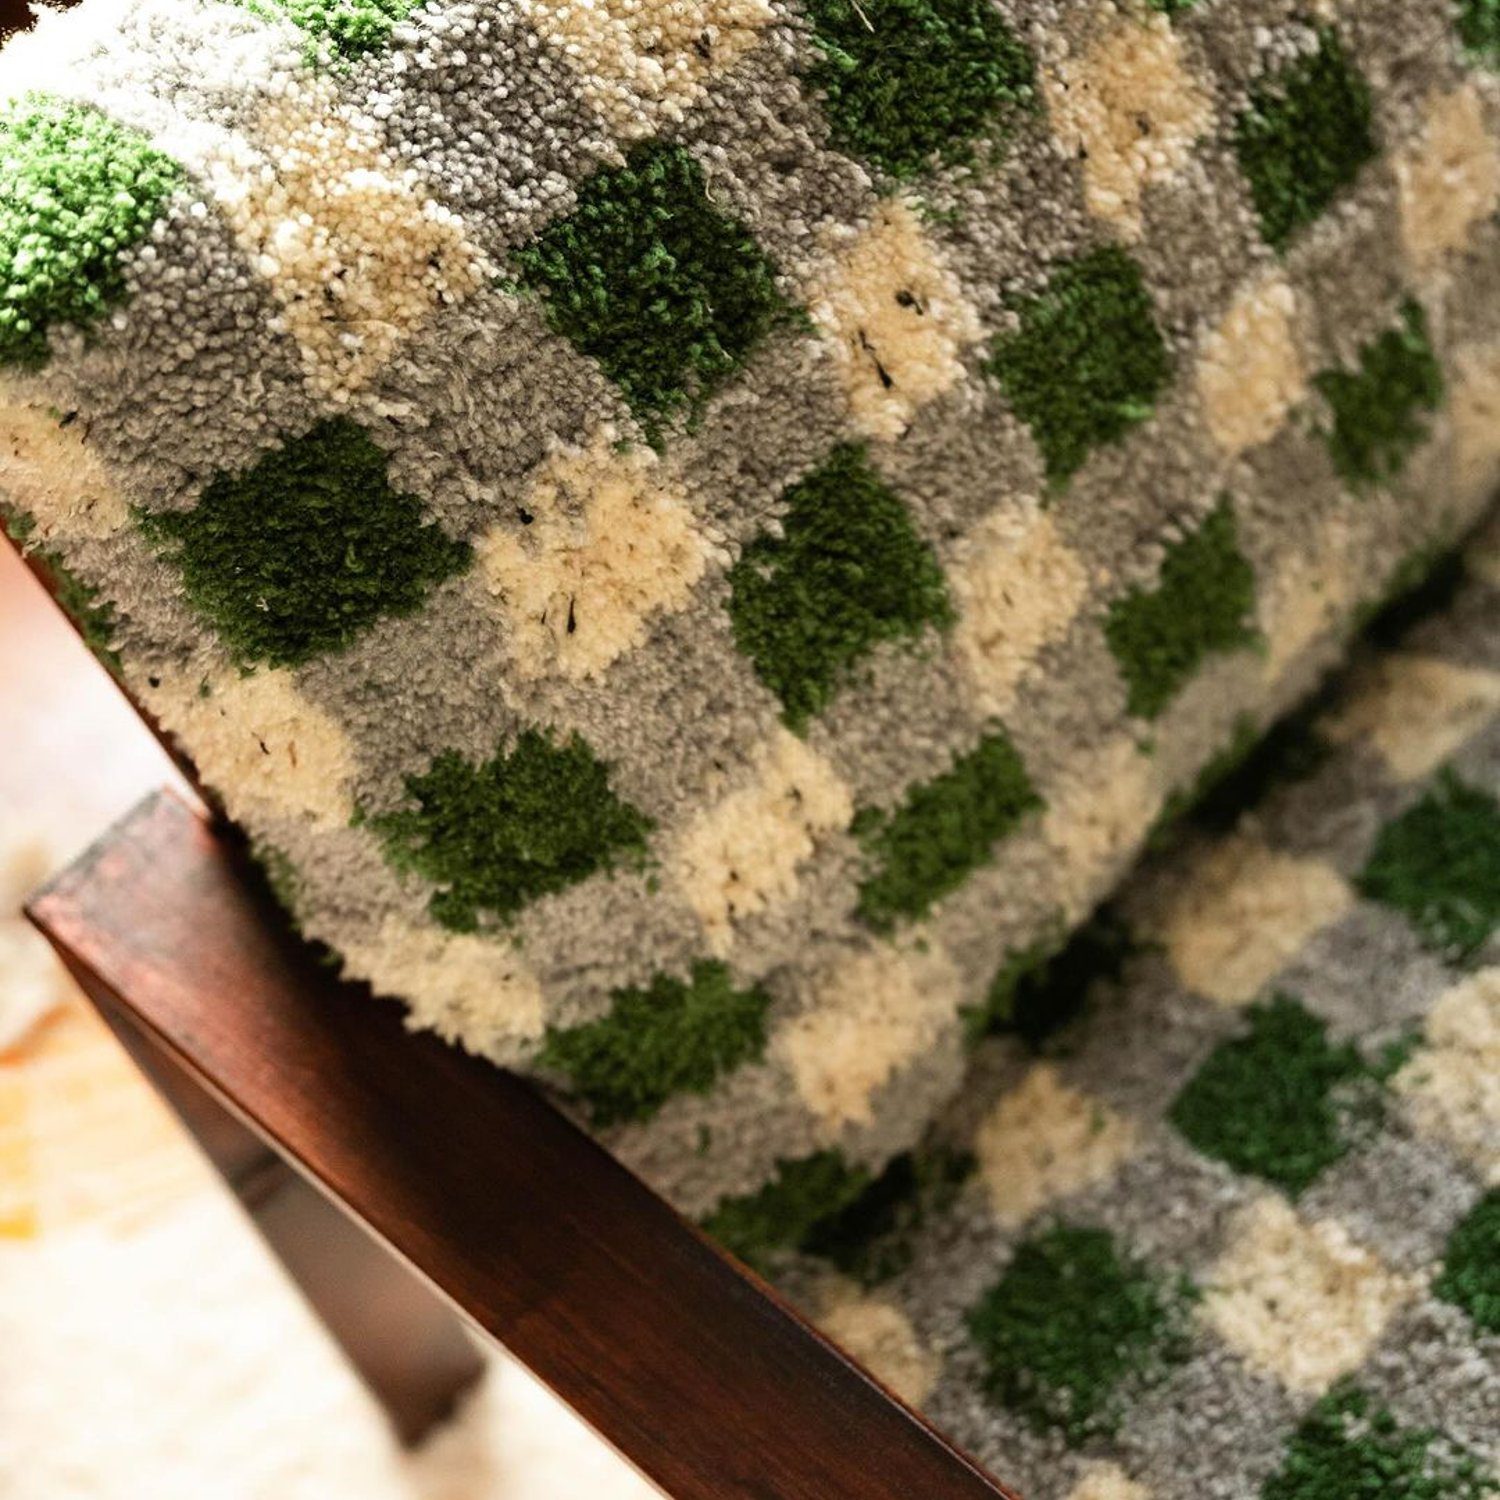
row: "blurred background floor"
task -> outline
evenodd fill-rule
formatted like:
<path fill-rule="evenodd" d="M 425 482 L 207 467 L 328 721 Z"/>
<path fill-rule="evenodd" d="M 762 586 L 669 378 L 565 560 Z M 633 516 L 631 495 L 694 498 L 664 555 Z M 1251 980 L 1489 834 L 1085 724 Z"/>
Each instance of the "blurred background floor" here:
<path fill-rule="evenodd" d="M 71 857 L 150 789 L 178 778 L 166 758 L 9 549 L 0 544 L 0 1496 L 5 1500 L 356 1500 L 635 1500 L 654 1493 L 517 1366 L 499 1358 L 462 1414 L 416 1455 L 400 1452 L 375 1408 L 190 1143 L 15 912 L 26 890 Z"/>

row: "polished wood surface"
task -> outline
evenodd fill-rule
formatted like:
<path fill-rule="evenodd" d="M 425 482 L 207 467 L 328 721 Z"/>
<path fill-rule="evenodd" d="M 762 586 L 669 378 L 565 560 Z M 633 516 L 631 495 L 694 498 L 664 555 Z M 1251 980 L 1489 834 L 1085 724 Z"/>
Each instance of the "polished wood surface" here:
<path fill-rule="evenodd" d="M 32 903 L 31 914 L 84 984 L 448 1298 L 477 1328 L 494 1337 L 676 1500 L 992 1500 L 1007 1493 L 781 1303 L 772 1291 L 720 1253 L 524 1082 L 402 1025 L 399 1008 L 334 979 L 291 934 L 235 848 L 179 799 L 164 793 L 145 803 Z"/>

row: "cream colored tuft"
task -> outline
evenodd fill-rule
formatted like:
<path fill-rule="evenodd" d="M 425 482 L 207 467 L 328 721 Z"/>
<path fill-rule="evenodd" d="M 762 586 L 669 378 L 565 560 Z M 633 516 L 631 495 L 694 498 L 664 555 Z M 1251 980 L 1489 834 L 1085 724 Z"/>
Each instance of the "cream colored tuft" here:
<path fill-rule="evenodd" d="M 479 574 L 500 603 L 518 676 L 532 679 L 555 675 L 575 681 L 598 676 L 620 655 L 643 642 L 651 613 L 682 608 L 704 571 L 708 554 L 679 484 L 666 478 L 659 457 L 643 445 L 618 452 L 612 429 L 607 429 L 588 448 L 564 448 L 546 460 L 523 503 L 533 522 L 521 532 L 510 526 L 494 529 L 478 543 Z"/>
<path fill-rule="evenodd" d="M 683 120 L 687 108 L 703 96 L 706 83 L 748 53 L 776 14 L 769 0 L 521 0 L 521 8 L 539 33 L 561 52 L 578 75 L 582 92 L 618 137 L 629 139 L 651 134 L 665 122 Z"/>
<path fill-rule="evenodd" d="M 1439 998 L 1428 1019 L 1425 1041 L 1392 1081 L 1394 1089 L 1404 1098 L 1409 1115 L 1419 1131 L 1446 1142 L 1472 1163 L 1488 1186 L 1500 1186 L 1500 969 L 1492 966 L 1464 980 Z"/>
<path fill-rule="evenodd" d="M 1360 593 L 1361 575 L 1356 556 L 1357 533 L 1346 513 L 1335 511 L 1314 522 L 1309 533 L 1288 543 L 1272 563 L 1261 570 L 1258 610 L 1266 645 L 1264 673 L 1268 684 L 1276 684 L 1294 661 L 1331 631 L 1345 622 Z"/>
<path fill-rule="evenodd" d="M 370 381 L 407 335 L 441 305 L 462 299 L 483 285 L 489 266 L 467 239 L 462 219 L 428 195 L 417 174 L 387 153 L 376 123 L 342 102 L 333 79 L 301 79 L 296 86 L 266 97 L 249 138 L 231 137 L 197 166 L 255 270 L 265 278 L 280 306 L 277 324 L 296 340 L 311 384 L 328 399 L 341 402 Z"/>
<path fill-rule="evenodd" d="M 1339 745 L 1368 739 L 1397 779 L 1410 782 L 1430 775 L 1500 711 L 1500 674 L 1414 654 L 1393 653 L 1373 661 L 1362 674 L 1357 691 L 1320 723 L 1323 735 Z"/>
<path fill-rule="evenodd" d="M 1273 1375 L 1293 1392 L 1313 1396 L 1361 1364 L 1397 1310 L 1418 1292 L 1417 1282 L 1388 1271 L 1375 1256 L 1352 1241 L 1342 1226 L 1332 1221 L 1304 1222 L 1282 1198 L 1269 1194 L 1248 1205 L 1228 1227 L 1228 1248 L 1207 1275 L 1202 1312 L 1207 1323 L 1251 1365 Z"/>
<path fill-rule="evenodd" d="M 863 1294 L 858 1287 L 843 1278 L 832 1278 L 820 1291 L 824 1310 L 816 1321 L 822 1332 L 861 1364 L 903 1401 L 919 1408 L 933 1389 L 941 1370 L 941 1358 L 921 1342 L 907 1316 L 893 1303 L 881 1297 Z"/>
<path fill-rule="evenodd" d="M 1280 275 L 1260 276 L 1239 290 L 1219 324 L 1204 337 L 1196 365 L 1196 384 L 1206 420 L 1215 440 L 1228 452 L 1234 455 L 1271 438 L 1306 392 L 1306 377 L 1294 334 L 1298 303 L 1293 289 Z"/>
<path fill-rule="evenodd" d="M 249 676 L 226 666 L 207 675 L 162 669 L 151 675 L 157 686 L 142 686 L 142 699 L 149 712 L 172 730 L 205 782 L 223 797 L 228 813 L 238 820 L 258 814 L 300 817 L 322 826 L 345 826 L 354 812 L 349 789 L 356 756 L 348 736 L 332 716 L 303 695 L 292 672 L 282 669 L 259 670 Z"/>
<path fill-rule="evenodd" d="M 996 1219 L 1007 1228 L 1018 1228 L 1041 1209 L 1110 1175 L 1134 1150 L 1137 1137 L 1135 1123 L 1062 1082 L 1053 1064 L 1034 1065 L 1020 1085 L 1002 1097 L 978 1129 L 973 1146 Z"/>
<path fill-rule="evenodd" d="M 1141 199 L 1148 186 L 1171 179 L 1188 161 L 1193 143 L 1212 123 L 1209 96 L 1185 67 L 1179 36 L 1162 14 L 1119 23 L 1080 57 L 1066 59 L 1044 73 L 1044 88 L 1054 135 L 1069 156 L 1082 156 L 1086 203 L 1091 213 L 1110 222 L 1132 239 L 1142 231 Z"/>
<path fill-rule="evenodd" d="M 851 794 L 829 764 L 803 741 L 779 727 L 756 755 L 752 780 L 694 818 L 678 841 L 673 865 L 686 899 L 701 920 L 713 950 L 724 954 L 732 943 L 735 923 L 795 897 L 800 866 L 816 853 L 818 834 L 846 827 L 854 814 Z"/>
<path fill-rule="evenodd" d="M 1454 468 L 1452 478 L 1455 497 L 1463 505 L 1489 501 L 1500 482 L 1500 342 L 1486 345 L 1473 345 L 1460 349 L 1454 358 L 1449 404 Z"/>
<path fill-rule="evenodd" d="M 810 1007 L 781 1027 L 772 1040 L 771 1050 L 788 1069 L 807 1108 L 830 1127 L 872 1123 L 874 1093 L 905 1065 L 929 1049 L 953 1025 L 958 995 L 958 979 L 947 958 L 937 950 L 903 952 L 883 946 L 855 954 L 813 981 Z"/>
<path fill-rule="evenodd" d="M 1191 990 L 1228 1007 L 1251 1001 L 1316 931 L 1342 916 L 1354 903 L 1349 886 L 1329 864 L 1273 850 L 1249 835 L 1234 835 L 1191 857 L 1156 924 L 1178 977 Z"/>
<path fill-rule="evenodd" d="M 105 538 L 122 528 L 129 521 L 129 508 L 91 448 L 84 443 L 86 423 L 49 410 L 26 397 L 8 383 L 0 381 L 0 498 L 30 516 L 36 523 L 35 541 L 49 542 L 56 538 Z"/>
<path fill-rule="evenodd" d="M 545 1026 L 542 991 L 515 946 L 503 937 L 450 933 L 434 927 L 418 926 L 388 915 L 375 938 L 342 946 L 345 975 L 372 982 L 380 993 L 399 997 L 411 1006 L 414 1022 L 430 1027 L 449 1040 L 469 1041 L 487 1033 L 498 1033 L 507 1041 L 531 1041 L 541 1036 Z"/>
<path fill-rule="evenodd" d="M 956 279 L 939 258 L 911 208 L 896 200 L 881 206 L 872 223 L 808 293 L 808 312 L 826 331 L 836 352 L 855 426 L 873 438 L 899 438 L 921 407 L 954 386 L 963 376 L 962 350 L 982 335 L 976 315 L 963 296 Z"/>
<path fill-rule="evenodd" d="M 1402 237 L 1407 255 L 1417 270 L 1429 270 L 1447 254 L 1465 248 L 1475 226 L 1495 212 L 1500 202 L 1500 153 L 1485 128 L 1479 94 L 1471 83 L 1451 93 L 1432 99 L 1424 131 L 1417 145 L 1396 157 L 1395 168 L 1399 194 Z"/>
<path fill-rule="evenodd" d="M 986 517 L 963 543 L 949 573 L 960 613 L 954 636 L 955 649 L 975 689 L 979 708 L 986 713 L 1002 716 L 1013 707 L 1018 686 L 1036 666 L 1042 648 L 1066 634 L 1088 594 L 1088 578 L 1080 557 L 1063 543 L 1049 514 L 1029 505 L 1019 510 L 1005 507 Z"/>
<path fill-rule="evenodd" d="M 1070 761 L 1058 783 L 1046 789 L 1048 802 L 1042 821 L 1042 834 L 1052 852 L 1057 901 L 1072 921 L 1085 916 L 1098 899 L 1102 885 L 1118 874 L 1127 858 L 1134 853 L 1160 810 L 1162 798 L 1155 781 L 1155 766 L 1130 735 L 1118 734 Z"/>
<path fill-rule="evenodd" d="M 1130 1479 L 1120 1467 L 1112 1463 L 1102 1462 L 1091 1466 L 1085 1475 L 1069 1493 L 1067 1500 L 1151 1500 L 1151 1493 L 1145 1486 Z"/>

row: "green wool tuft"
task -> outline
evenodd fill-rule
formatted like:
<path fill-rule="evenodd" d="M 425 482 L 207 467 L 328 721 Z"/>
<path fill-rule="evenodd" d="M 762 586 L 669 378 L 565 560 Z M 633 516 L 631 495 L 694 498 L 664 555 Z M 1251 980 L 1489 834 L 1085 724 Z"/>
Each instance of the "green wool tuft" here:
<path fill-rule="evenodd" d="M 1317 52 L 1299 58 L 1254 91 L 1249 108 L 1235 124 L 1235 145 L 1267 242 L 1283 250 L 1296 232 L 1318 218 L 1341 189 L 1352 183 L 1377 150 L 1372 130 L 1372 104 L 1368 85 L 1348 58 L 1337 36 L 1327 28 L 1320 30 Z"/>
<path fill-rule="evenodd" d="M 1254 643 L 1258 638 L 1250 622 L 1255 602 L 1255 576 L 1239 549 L 1232 510 L 1226 500 L 1192 533 L 1168 546 L 1155 590 L 1133 589 L 1112 605 L 1105 623 L 1106 636 L 1127 683 L 1129 712 L 1150 720 L 1160 715 L 1209 654 L 1231 651 Z"/>
<path fill-rule="evenodd" d="M 765 535 L 750 543 L 730 573 L 730 615 L 737 645 L 754 663 L 759 676 L 782 702 L 786 723 L 797 730 L 826 706 L 855 663 L 881 641 L 914 637 L 926 626 L 946 627 L 954 617 L 939 563 L 914 527 L 906 507 L 875 472 L 861 446 L 840 445 L 822 466 L 787 490 L 780 535 Z"/>
<path fill-rule="evenodd" d="M 447 537 L 435 523 L 425 522 L 419 499 L 392 489 L 386 478 L 387 457 L 358 425 L 336 417 L 271 452 L 242 474 L 216 476 L 191 512 L 140 513 L 141 529 L 181 571 L 188 600 L 214 624 L 229 650 L 241 664 L 295 665 L 342 647 L 379 618 L 415 612 L 431 585 L 468 566 L 470 548 Z"/>
<path fill-rule="evenodd" d="M 695 410 L 749 355 L 776 325 L 790 321 L 793 313 L 776 287 L 775 269 L 746 228 L 715 209 L 707 197 L 702 169 L 684 147 L 652 142 L 634 148 L 623 166 L 603 168 L 581 185 L 574 209 L 514 256 L 523 282 L 543 295 L 549 325 L 595 359 L 620 387 L 654 442 L 660 440 L 662 425 L 679 412 Z"/>
<path fill-rule="evenodd" d="M 724 1074 L 740 1064 L 761 1057 L 766 1043 L 765 1015 L 771 999 L 762 988 L 736 989 L 726 964 L 704 960 L 695 965 L 689 981 L 661 974 L 647 988 L 616 991 L 610 1011 L 599 1019 L 564 1030 L 549 1029 L 537 1061 L 568 1076 L 596 1126 L 650 1119 L 669 1098 L 682 1093 L 705 1093 Z"/>
<path fill-rule="evenodd" d="M 0 501 L 0 527 L 31 557 L 38 561 L 56 602 L 73 621 L 83 642 L 116 677 L 123 673 L 122 663 L 112 645 L 119 621 L 113 608 L 94 586 L 86 583 L 68 568 L 59 553 L 32 540 L 36 530 L 35 520 L 29 514 L 16 510 Z"/>
<path fill-rule="evenodd" d="M 86 328 L 124 298 L 127 288 L 120 262 L 123 254 L 145 238 L 183 174 L 176 162 L 150 146 L 144 137 L 92 109 L 33 93 L 0 107 L 0 363 L 38 369 L 48 358 L 48 329 L 58 324 Z"/>
<path fill-rule="evenodd" d="M 971 871 L 988 861 L 997 842 L 1015 829 L 1028 813 L 1044 805 L 1033 788 L 1020 757 L 1004 733 L 996 731 L 933 780 L 911 787 L 900 805 L 889 811 L 868 806 L 857 814 L 851 828 L 863 846 L 872 871 L 861 883 L 858 914 L 876 930 L 888 930 L 898 918 L 923 917 L 937 899 L 958 887 Z"/>
<path fill-rule="evenodd" d="M 393 863 L 441 887 L 430 899 L 430 912 L 439 923 L 457 931 L 475 931 L 482 913 L 507 919 L 535 898 L 561 890 L 608 866 L 619 854 L 643 855 L 651 821 L 610 789 L 608 771 L 577 733 L 560 746 L 546 733 L 527 728 L 509 749 L 476 766 L 452 750 L 439 755 L 424 774 L 406 777 L 406 790 L 417 805 L 369 819 Z"/>
<path fill-rule="evenodd" d="M 1458 1225 L 1449 1238 L 1442 1271 L 1433 1284 L 1434 1295 L 1462 1309 L 1480 1330 L 1489 1334 L 1500 1334 L 1500 1189 L 1491 1189 Z"/>
<path fill-rule="evenodd" d="M 1179 1094 L 1168 1112 L 1170 1121 L 1196 1149 L 1240 1172 L 1261 1177 L 1296 1197 L 1325 1169 L 1343 1156 L 1381 1116 L 1378 1070 L 1368 1066 L 1353 1045 L 1329 1043 L 1326 1024 L 1292 998 L 1280 994 L 1247 1010 L 1247 1031 L 1220 1044 Z"/>
<path fill-rule="evenodd" d="M 1357 885 L 1365 895 L 1403 912 L 1429 946 L 1460 961 L 1473 954 L 1500 924 L 1500 806 L 1492 795 L 1463 783 L 1451 770 L 1444 770 L 1420 801 L 1383 828 Z"/>
<path fill-rule="evenodd" d="M 973 1157 L 940 1144 L 897 1156 L 851 1203 L 813 1224 L 799 1244 L 802 1251 L 829 1260 L 837 1268 L 868 1287 L 884 1282 L 906 1270 L 913 1260 L 916 1238 L 922 1227 L 947 1211 L 976 1165 Z"/>
<path fill-rule="evenodd" d="M 1119 1251 L 1111 1235 L 1102 1229 L 1055 1225 L 1022 1242 L 1006 1271 L 968 1314 L 968 1330 L 984 1362 L 984 1386 L 989 1395 L 1041 1429 L 1057 1429 L 1071 1445 L 1115 1431 L 1128 1393 L 1153 1383 L 1170 1366 L 1186 1356 L 1188 1349 L 1188 1307 L 1195 1293 L 1184 1279 L 1165 1276 Z"/>
<path fill-rule="evenodd" d="M 1465 47 L 1475 58 L 1493 65 L 1500 61 L 1500 0 L 1459 0 L 1457 11 L 1458 32 Z"/>
<path fill-rule="evenodd" d="M 340 58 L 351 59 L 385 47 L 395 26 L 416 10 L 423 0 L 237 0 L 248 9 L 266 18 L 285 18 L 305 32 L 314 43 L 325 42 Z"/>
<path fill-rule="evenodd" d="M 997 337 L 985 368 L 998 379 L 1015 413 L 1029 425 L 1042 452 L 1049 481 L 1054 488 L 1063 486 L 1096 447 L 1114 442 L 1151 415 L 1156 398 L 1170 379 L 1172 361 L 1155 321 L 1152 301 L 1135 262 L 1117 246 L 1105 246 L 1058 268 L 1041 293 L 1009 303 L 1020 319 L 1020 330 Z"/>
<path fill-rule="evenodd" d="M 871 1184 L 870 1174 L 864 1167 L 850 1167 L 839 1152 L 828 1148 L 801 1159 L 778 1161 L 776 1175 L 756 1192 L 723 1201 L 702 1224 L 703 1230 L 746 1264 L 764 1273 L 778 1252 L 799 1247 L 820 1223 L 833 1218 L 855 1201 Z"/>
<path fill-rule="evenodd" d="M 968 161 L 974 141 L 987 132 L 994 141 L 1009 136 L 1019 116 L 1036 105 L 1033 59 L 988 0 L 807 0 L 818 53 L 807 80 L 820 93 L 834 142 L 897 178 L 909 178 L 934 164 Z"/>
<path fill-rule="evenodd" d="M 1403 1426 L 1365 1391 L 1345 1381 L 1321 1399 L 1301 1422 L 1290 1443 L 1281 1468 L 1262 1487 L 1260 1500 L 1478 1500 L 1500 1493 L 1500 1487 L 1471 1456 L 1433 1429 Z"/>
<path fill-rule="evenodd" d="M 1429 341 L 1425 313 L 1419 304 L 1409 299 L 1402 304 L 1400 326 L 1387 330 L 1361 349 L 1357 371 L 1329 370 L 1316 376 L 1313 383 L 1330 407 L 1334 425 L 1322 432 L 1337 472 L 1352 486 L 1363 489 L 1397 477 L 1410 455 L 1428 437 L 1428 415 L 1437 409 L 1444 392 L 1443 371 Z"/>

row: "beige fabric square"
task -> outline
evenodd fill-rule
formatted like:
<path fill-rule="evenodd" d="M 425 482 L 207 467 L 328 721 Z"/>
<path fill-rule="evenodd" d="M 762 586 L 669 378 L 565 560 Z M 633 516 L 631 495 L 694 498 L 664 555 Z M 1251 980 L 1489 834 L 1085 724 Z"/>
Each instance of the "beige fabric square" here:
<path fill-rule="evenodd" d="M 1250 835 L 1237 835 L 1189 857 L 1162 909 L 1151 918 L 1181 981 L 1190 989 L 1224 1006 L 1239 1006 L 1252 1000 L 1314 933 L 1352 908 L 1354 898 L 1348 885 L 1329 864 L 1273 850 Z"/>
<path fill-rule="evenodd" d="M 1119 1466 L 1112 1463 L 1105 1462 L 1092 1465 L 1068 1495 L 1067 1500 L 1151 1500 L 1151 1492 L 1143 1485 L 1129 1478 Z"/>
<path fill-rule="evenodd" d="M 1265 676 L 1268 683 L 1277 683 L 1289 667 L 1333 629 L 1342 626 L 1359 595 L 1362 581 L 1358 553 L 1361 534 L 1346 512 L 1335 511 L 1313 521 L 1301 537 L 1289 538 L 1275 559 L 1261 569 L 1258 608 L 1259 622 L 1266 642 Z"/>
<path fill-rule="evenodd" d="M 637 444 L 622 452 L 612 429 L 605 427 L 587 447 L 558 450 L 542 464 L 523 502 L 532 524 L 519 531 L 512 524 L 495 528 L 477 542 L 478 576 L 499 603 L 517 675 L 529 679 L 556 676 L 575 681 L 596 677 L 623 653 L 644 642 L 651 614 L 682 608 L 705 569 L 710 550 L 689 509 L 683 489 L 649 447 Z"/>
<path fill-rule="evenodd" d="M 1450 384 L 1449 410 L 1453 437 L 1453 491 L 1458 504 L 1471 505 L 1478 500 L 1488 502 L 1500 480 L 1500 344 L 1469 345 L 1457 351 L 1453 361 L 1454 374 Z"/>
<path fill-rule="evenodd" d="M 723 955 L 732 944 L 734 923 L 795 897 L 800 866 L 814 855 L 820 834 L 846 827 L 854 815 L 851 793 L 827 762 L 802 740 L 779 727 L 756 754 L 751 780 L 693 818 L 679 839 L 671 863 L 685 897 L 703 924 L 712 948 Z"/>
<path fill-rule="evenodd" d="M 578 76 L 580 90 L 619 138 L 631 139 L 653 133 L 664 122 L 682 120 L 686 109 L 704 95 L 705 85 L 748 53 L 776 14 L 769 0 L 520 0 L 520 6 L 537 32 L 565 57 Z"/>
<path fill-rule="evenodd" d="M 1320 1394 L 1330 1383 L 1360 1366 L 1394 1313 L 1420 1290 L 1416 1281 L 1389 1272 L 1375 1256 L 1352 1241 L 1342 1226 L 1332 1221 L 1305 1222 L 1278 1196 L 1268 1195 L 1248 1205 L 1229 1225 L 1226 1250 L 1204 1278 L 1203 1318 L 1250 1365 L 1276 1377 L 1291 1391 L 1308 1396 Z"/>
<path fill-rule="evenodd" d="M 1007 505 L 985 517 L 961 543 L 947 571 L 960 615 L 952 640 L 982 712 L 1002 717 L 1013 707 L 1019 685 L 1036 666 L 1042 648 L 1066 634 L 1088 594 L 1088 578 L 1082 559 L 1063 542 L 1049 514 L 1028 502 L 1018 508 Z"/>
<path fill-rule="evenodd" d="M 1006 1228 L 1018 1228 L 1039 1211 L 1063 1198 L 1109 1176 L 1134 1150 L 1137 1138 L 1135 1123 L 1063 1082 L 1052 1063 L 1034 1065 L 1020 1085 L 1001 1098 L 977 1130 L 974 1145 L 980 1175 L 996 1217 Z"/>
<path fill-rule="evenodd" d="M 904 432 L 920 408 L 955 385 L 963 377 L 962 351 L 982 335 L 976 314 L 963 297 L 957 280 L 942 262 L 910 207 L 896 199 L 881 205 L 871 223 L 807 291 L 809 315 L 827 332 L 838 361 L 854 423 L 859 430 L 875 438 L 895 439 Z"/>
<path fill-rule="evenodd" d="M 1119 872 L 1124 861 L 1133 855 L 1161 809 L 1162 796 L 1156 781 L 1156 766 L 1130 735 L 1121 733 L 1074 757 L 1057 783 L 1046 788 L 1047 806 L 1042 817 L 1041 834 L 1054 854 L 1052 873 L 1057 884 L 1054 897 L 1070 921 L 1085 917 L 1099 898 L 1102 883 Z"/>
<path fill-rule="evenodd" d="M 1114 225 L 1127 238 L 1141 234 L 1141 198 L 1148 186 L 1171 179 L 1187 162 L 1194 141 L 1208 129 L 1213 117 L 1207 93 L 1186 67 L 1179 37 L 1164 15 L 1150 14 L 1116 23 L 1080 57 L 1066 57 L 1043 71 L 1043 85 L 1054 136 L 1069 155 L 1082 156 L 1086 205 L 1092 213 Z"/>
<path fill-rule="evenodd" d="M 788 1069 L 807 1108 L 832 1130 L 872 1122 L 875 1092 L 903 1067 L 933 1047 L 946 1030 L 954 1032 L 959 985 L 950 960 L 935 946 L 905 951 L 884 944 L 854 953 L 811 981 L 809 1007 L 781 1027 L 772 1038 L 769 1051 Z"/>
<path fill-rule="evenodd" d="M 920 1407 L 935 1385 L 941 1370 L 941 1357 L 923 1344 L 905 1313 L 893 1302 L 877 1295 L 864 1294 L 858 1286 L 844 1277 L 831 1277 L 817 1289 L 821 1311 L 816 1323 L 822 1332 L 910 1406 Z"/>
<path fill-rule="evenodd" d="M 1195 371 L 1198 394 L 1209 429 L 1221 447 L 1233 455 L 1271 439 L 1306 392 L 1306 375 L 1295 337 L 1297 302 L 1293 288 L 1278 274 L 1262 275 L 1239 289 L 1219 323 L 1202 340 Z"/>
<path fill-rule="evenodd" d="M 1393 1079 L 1394 1090 L 1404 1099 L 1409 1117 L 1420 1132 L 1444 1141 L 1471 1162 L 1488 1186 L 1500 1186 L 1500 968 L 1487 968 L 1460 983 L 1440 997 L 1427 1020 L 1425 1041 Z"/>
<path fill-rule="evenodd" d="M 484 284 L 490 267 L 467 238 L 461 217 L 429 196 L 418 174 L 389 153 L 376 122 L 343 102 L 332 79 L 303 79 L 297 89 L 265 98 L 249 138 L 230 138 L 197 164 L 198 173 L 221 208 L 255 270 L 266 280 L 281 309 L 274 324 L 296 340 L 310 384 L 332 402 L 346 401 L 370 380 L 410 333 L 439 306 L 463 299 Z"/>
<path fill-rule="evenodd" d="M 222 794 L 228 812 L 235 820 L 264 813 L 303 818 L 321 827 L 344 827 L 354 812 L 349 787 L 356 763 L 352 741 L 334 718 L 300 691 L 294 672 L 284 669 L 262 669 L 247 675 L 229 666 L 206 673 L 161 668 L 150 676 L 156 686 L 143 689 L 144 705 L 153 716 L 170 725 L 207 785 Z"/>
<path fill-rule="evenodd" d="M 1355 692 L 1319 725 L 1325 737 L 1340 745 L 1368 739 L 1397 779 L 1410 782 L 1430 775 L 1500 711 L 1500 674 L 1414 654 L 1394 653 L 1378 658 L 1362 672 Z"/>
<path fill-rule="evenodd" d="M 1415 146 L 1395 158 L 1403 242 L 1409 259 L 1420 272 L 1433 268 L 1447 253 L 1464 249 L 1475 226 L 1492 214 L 1500 202 L 1500 152 L 1485 128 L 1479 94 L 1471 83 L 1454 92 L 1431 99 L 1425 129 Z"/>
<path fill-rule="evenodd" d="M 387 916 L 375 936 L 341 943 L 344 976 L 378 983 L 378 993 L 398 995 L 411 1006 L 413 1022 L 472 1048 L 476 1034 L 493 1033 L 497 1060 L 510 1061 L 509 1046 L 541 1037 L 545 1027 L 542 992 L 516 946 L 496 935 L 457 934 Z"/>
<path fill-rule="evenodd" d="M 97 539 L 112 535 L 129 521 L 129 507 L 86 440 L 86 422 L 51 411 L 6 382 L 0 381 L 0 495 L 36 522 L 34 540 L 44 543 L 56 537 Z"/>

